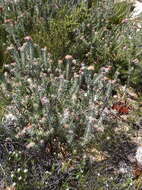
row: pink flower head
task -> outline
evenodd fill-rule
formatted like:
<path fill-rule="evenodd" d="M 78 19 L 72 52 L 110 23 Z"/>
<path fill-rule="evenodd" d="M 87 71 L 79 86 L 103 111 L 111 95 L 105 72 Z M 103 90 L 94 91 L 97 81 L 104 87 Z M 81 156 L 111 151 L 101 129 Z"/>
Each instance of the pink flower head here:
<path fill-rule="evenodd" d="M 72 55 L 66 55 L 65 58 L 66 60 L 70 60 L 73 59 Z"/>
<path fill-rule="evenodd" d="M 59 64 L 63 64 L 63 60 L 58 60 L 58 64 L 61 65 Z"/>
<path fill-rule="evenodd" d="M 102 79 L 104 81 L 108 81 L 109 79 L 109 78 L 104 76 Z"/>
<path fill-rule="evenodd" d="M 106 67 L 102 67 L 101 70 L 103 73 L 108 73 L 112 68 L 112 66 L 108 66 Z"/>
<path fill-rule="evenodd" d="M 95 70 L 94 65 L 89 65 L 91 66 L 88 66 L 87 70 L 93 70 L 91 71 Z"/>
<path fill-rule="evenodd" d="M 11 23 L 9 24 L 14 24 L 14 20 L 12 19 L 7 19 L 3 22 L 6 24 Z"/>
<path fill-rule="evenodd" d="M 41 98 L 41 102 L 43 106 L 44 105 L 48 103 L 49 102 L 48 98 L 44 96 L 44 97 Z"/>
<path fill-rule="evenodd" d="M 127 19 L 123 19 L 122 22 L 123 23 L 128 23 L 129 19 L 125 18 Z"/>
<path fill-rule="evenodd" d="M 7 51 L 11 51 L 14 50 L 14 46 L 11 44 L 8 48 L 7 46 Z"/>
<path fill-rule="evenodd" d="M 27 36 L 23 39 L 26 41 L 32 41 L 32 37 L 31 36 Z"/>
<path fill-rule="evenodd" d="M 12 66 L 16 66 L 16 62 L 12 62 L 11 65 Z"/>
<path fill-rule="evenodd" d="M 44 51 L 47 51 L 47 47 L 45 45 L 45 47 L 40 50 Z"/>
<path fill-rule="evenodd" d="M 118 81 L 114 80 L 110 80 L 108 81 L 112 84 L 114 84 Z"/>

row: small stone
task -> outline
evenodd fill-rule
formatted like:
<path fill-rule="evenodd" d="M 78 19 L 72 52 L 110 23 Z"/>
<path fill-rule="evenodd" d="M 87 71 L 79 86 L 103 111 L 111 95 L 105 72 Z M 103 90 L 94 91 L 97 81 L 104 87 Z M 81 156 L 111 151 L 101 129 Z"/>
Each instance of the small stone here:
<path fill-rule="evenodd" d="M 139 146 L 137 149 L 136 155 L 135 156 L 138 167 L 142 168 L 142 146 Z"/>

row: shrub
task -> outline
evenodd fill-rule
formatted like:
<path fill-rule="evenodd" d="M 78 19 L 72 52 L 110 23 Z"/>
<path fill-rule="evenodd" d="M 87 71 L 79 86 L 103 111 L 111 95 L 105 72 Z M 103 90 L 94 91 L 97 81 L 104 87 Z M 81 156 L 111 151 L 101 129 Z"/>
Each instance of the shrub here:
<path fill-rule="evenodd" d="M 16 173 L 18 167 L 24 167 L 21 165 L 23 158 L 28 159 L 27 165 L 25 161 L 25 168 L 29 167 L 30 162 L 34 162 L 33 160 L 29 161 L 25 152 L 29 149 L 33 149 L 35 152 L 39 152 L 43 155 L 47 153 L 48 156 L 53 154 L 57 158 L 61 156 L 59 152 L 64 155 L 64 150 L 63 152 L 59 149 L 63 146 L 67 147 L 67 151 L 72 152 L 76 150 L 79 153 L 85 145 L 87 145 L 93 137 L 93 131 L 96 130 L 103 129 L 102 123 L 107 113 L 105 109 L 109 104 L 111 100 L 111 92 L 115 83 L 113 84 L 111 80 L 104 77 L 109 72 L 111 67 L 102 68 L 99 74 L 94 74 L 94 66 L 86 67 L 84 64 L 80 69 L 79 73 L 74 72 L 73 68 L 75 67 L 76 62 L 71 55 L 66 55 L 64 62 L 59 61 L 56 68 L 52 63 L 52 61 L 45 48 L 40 50 L 38 46 L 34 44 L 30 37 L 25 37 L 26 42 L 19 49 L 19 53 L 14 47 L 9 48 L 15 59 L 16 63 L 8 66 L 10 73 L 9 74 L 5 72 L 4 82 L 2 86 L 2 89 L 4 93 L 11 97 L 11 105 L 6 108 L 8 112 L 11 116 L 3 120 L 6 126 L 10 122 L 11 117 L 14 119 L 13 128 L 11 126 L 11 139 L 14 144 L 15 140 L 19 144 L 19 148 L 14 151 L 20 151 L 21 154 L 13 152 L 10 157 L 16 165 L 14 170 Z M 24 186 L 26 181 L 29 185 L 32 181 L 31 177 L 22 177 L 21 182 Z M 15 176 L 12 180 L 17 183 Z M 39 56 L 34 56 L 37 51 Z M 23 147 L 25 151 L 21 151 L 22 146 Z M 9 161 L 9 170 L 11 165 Z M 51 151 L 48 146 L 52 147 Z M 16 158 L 12 156 L 17 155 Z"/>

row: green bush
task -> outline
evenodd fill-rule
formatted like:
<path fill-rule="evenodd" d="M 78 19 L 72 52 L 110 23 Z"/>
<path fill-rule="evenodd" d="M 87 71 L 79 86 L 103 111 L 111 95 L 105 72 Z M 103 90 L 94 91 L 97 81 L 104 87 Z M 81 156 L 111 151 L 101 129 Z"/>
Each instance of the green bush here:
<path fill-rule="evenodd" d="M 83 4 L 78 7 L 72 8 L 72 9 L 68 6 L 70 5 L 65 5 L 60 8 L 58 8 L 57 13 L 50 18 L 51 17 L 47 18 L 42 17 L 38 18 L 38 19 L 31 34 L 32 37 L 36 43 L 41 45 L 43 46 L 47 46 L 48 51 L 52 54 L 55 60 L 62 58 L 67 54 L 69 53 L 70 49 L 73 45 L 75 42 L 75 33 L 76 29 L 80 27 L 81 23 L 85 21 L 89 15 L 87 9 L 84 4 Z"/>
<path fill-rule="evenodd" d="M 56 64 L 58 59 L 63 59 L 66 54 L 70 54 L 77 59 L 79 63 L 83 62 L 87 65 L 95 64 L 95 71 L 98 72 L 99 68 L 108 64 L 112 64 L 114 73 L 119 68 L 121 82 L 128 84 L 127 80 L 133 87 L 137 82 L 137 86 L 141 86 L 140 80 L 132 76 L 130 80 L 130 69 L 132 66 L 136 77 L 139 69 L 133 65 L 133 60 L 137 59 L 141 63 L 141 51 L 139 47 L 141 46 L 141 32 L 137 30 L 135 21 L 130 19 L 131 13 L 131 9 L 133 9 L 133 4 L 124 2 L 116 3 L 110 0 L 111 1 L 91 1 L 91 5 L 88 10 L 88 4 L 81 1 L 74 3 L 71 1 L 55 1 L 51 2 L 45 1 L 41 2 L 35 1 L 23 1 L 13 4 L 9 3 L 7 7 L 5 5 L 5 12 L 3 17 L 12 18 L 15 23 L 12 27 L 12 25 L 5 24 L 5 29 L 10 42 L 18 48 L 23 41 L 22 40 L 25 35 L 31 35 L 34 41 L 42 47 L 46 46 L 49 53 L 51 53 L 53 60 L 53 64 Z"/>

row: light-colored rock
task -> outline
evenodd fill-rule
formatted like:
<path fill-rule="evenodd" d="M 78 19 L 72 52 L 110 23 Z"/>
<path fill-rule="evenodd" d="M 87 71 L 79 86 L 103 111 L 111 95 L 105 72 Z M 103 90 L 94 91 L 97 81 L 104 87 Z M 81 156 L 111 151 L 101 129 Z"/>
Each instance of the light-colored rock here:
<path fill-rule="evenodd" d="M 142 168 L 142 146 L 139 146 L 137 149 L 137 151 L 135 156 L 137 164 L 139 168 Z"/>
<path fill-rule="evenodd" d="M 139 16 L 142 12 L 142 1 L 136 1 L 134 5 L 135 5 L 135 7 L 133 11 L 132 16 L 133 18 Z"/>

